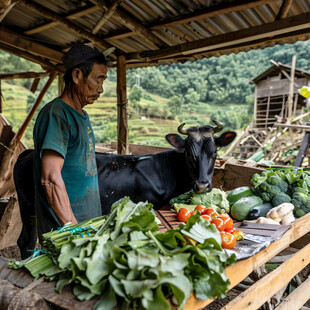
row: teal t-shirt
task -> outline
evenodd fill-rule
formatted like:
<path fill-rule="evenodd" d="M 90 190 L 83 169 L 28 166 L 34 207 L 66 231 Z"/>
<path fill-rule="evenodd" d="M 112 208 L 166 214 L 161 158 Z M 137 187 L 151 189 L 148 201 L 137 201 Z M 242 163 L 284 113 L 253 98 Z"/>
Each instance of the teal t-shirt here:
<path fill-rule="evenodd" d="M 58 152 L 64 159 L 64 164 L 61 172 L 69 198 L 72 210 L 78 222 L 97 217 L 101 215 L 101 208 L 95 154 L 95 140 L 94 135 L 87 112 L 83 110 L 84 114 L 80 113 L 59 98 L 58 97 L 44 106 L 38 115 L 33 132 L 35 152 L 34 172 L 34 176 L 36 192 L 36 208 L 38 228 L 39 234 L 49 231 L 60 226 L 59 222 L 47 201 L 45 193 L 40 181 L 41 175 L 41 159 L 43 150 L 48 149 Z"/>

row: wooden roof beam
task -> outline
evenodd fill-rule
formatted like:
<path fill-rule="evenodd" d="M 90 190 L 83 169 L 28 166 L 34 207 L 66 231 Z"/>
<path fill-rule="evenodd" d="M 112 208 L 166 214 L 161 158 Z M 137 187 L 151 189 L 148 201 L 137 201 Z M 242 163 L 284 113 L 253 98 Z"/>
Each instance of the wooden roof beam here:
<path fill-rule="evenodd" d="M 116 11 L 117 7 L 123 0 L 114 0 L 108 10 L 102 14 L 102 15 L 95 26 L 92 32 L 94 34 L 96 34 L 100 29 L 108 20 L 114 13 Z"/>
<path fill-rule="evenodd" d="M 310 13 L 306 13 L 258 26 L 233 32 L 223 34 L 208 38 L 185 43 L 155 51 L 146 51 L 138 53 L 132 53 L 128 54 L 127 59 L 145 59 L 152 60 L 162 58 L 167 56 L 170 57 L 180 55 L 194 54 L 227 47 L 252 41 L 263 39 L 268 40 L 268 38 L 279 35 L 286 34 L 297 31 L 302 30 L 310 34 Z"/>
<path fill-rule="evenodd" d="M 50 48 L 35 41 L 26 38 L 21 34 L 15 33 L 4 27 L 0 27 L 0 42 L 30 53 L 36 55 L 40 56 L 59 63 L 62 63 L 64 58 L 64 53 Z"/>
<path fill-rule="evenodd" d="M 94 5 L 93 6 L 89 6 L 87 5 L 77 10 L 66 13 L 68 14 L 63 15 L 63 18 L 72 19 L 73 19 L 98 11 L 98 7 Z M 38 26 L 28 30 L 24 31 L 24 34 L 31 35 L 45 30 L 53 27 L 57 25 L 59 23 L 57 22 L 54 21 L 50 22 L 44 23 Z"/>
<path fill-rule="evenodd" d="M 90 41 L 95 44 L 99 45 L 100 47 L 105 48 L 111 47 L 111 45 L 107 42 L 92 34 L 92 33 L 87 31 L 64 18 L 60 15 L 55 13 L 51 10 L 44 7 L 32 1 L 26 0 L 20 0 L 20 3 L 41 15 L 54 21 L 64 25 L 82 37 Z"/>
<path fill-rule="evenodd" d="M 0 23 L 15 5 L 17 1 L 5 0 L 0 0 Z"/>
<path fill-rule="evenodd" d="M 4 79 L 7 80 L 15 79 L 32 78 L 39 78 L 47 76 L 51 75 L 50 74 L 50 72 L 21 72 L 17 73 L 0 73 L 0 80 Z"/>
<path fill-rule="evenodd" d="M 291 32 L 290 33 L 274 37 L 266 40 L 267 39 L 262 39 L 253 41 L 245 42 L 241 44 L 234 45 L 228 46 L 214 50 L 210 50 L 210 51 L 193 54 L 192 56 L 197 57 L 210 57 L 214 56 L 215 51 L 216 52 L 222 55 L 226 55 L 231 53 L 232 52 L 238 53 L 239 52 L 244 51 L 248 51 L 249 48 L 254 49 L 263 49 L 268 41 L 276 42 L 280 42 L 284 40 L 285 39 L 291 39 L 289 38 L 295 39 L 296 37 L 303 36 L 305 35 L 305 31 L 308 32 L 309 37 L 310 35 L 310 34 L 308 30 L 303 31 Z M 187 58 L 184 55 L 174 56 L 175 61 L 174 62 L 178 61 L 181 59 Z M 161 61 L 165 61 L 167 60 L 171 61 L 171 59 L 167 58 L 162 58 L 164 59 L 158 59 L 153 61 L 156 62 Z M 253 84 L 253 80 L 249 82 Z M 129 63 L 128 68 L 131 68 Z"/>
<path fill-rule="evenodd" d="M 283 0 L 282 4 L 278 13 L 275 19 L 276 20 L 282 19 L 286 18 L 286 17 L 293 2 L 293 0 Z"/>
<path fill-rule="evenodd" d="M 35 56 L 29 53 L 19 49 L 15 45 L 15 47 L 10 46 L 0 42 L 0 49 L 1 49 L 7 52 L 23 58 L 38 64 L 45 70 L 50 71 L 64 72 L 64 67 L 61 65 L 55 65 L 53 64 L 48 60 L 44 58 L 38 57 L 40 56 Z"/>
<path fill-rule="evenodd" d="M 146 40 L 153 44 L 154 44 L 158 47 L 167 47 L 167 44 L 159 38 L 154 34 L 153 34 L 151 30 L 144 26 L 136 19 L 135 18 L 128 15 L 124 12 L 121 9 L 117 8 L 114 13 L 113 18 L 118 20 L 118 22 L 119 22 L 129 29 L 135 34 L 137 34 L 141 36 Z M 94 3 L 97 4 L 99 8 L 103 8 L 108 9 L 105 4 L 102 0 L 90 0 Z"/>

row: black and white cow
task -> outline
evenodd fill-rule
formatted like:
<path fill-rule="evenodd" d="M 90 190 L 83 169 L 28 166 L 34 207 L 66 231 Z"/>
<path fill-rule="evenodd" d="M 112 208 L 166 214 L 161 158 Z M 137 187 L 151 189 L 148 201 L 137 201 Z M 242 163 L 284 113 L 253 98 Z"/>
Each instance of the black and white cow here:
<path fill-rule="evenodd" d="M 100 194 L 103 214 L 107 214 L 110 210 L 112 203 L 125 196 L 129 196 L 134 202 L 143 201 L 149 201 L 157 208 L 165 204 L 172 198 L 191 189 L 197 192 L 209 192 L 212 188 L 212 179 L 215 161 L 219 147 L 226 146 L 234 140 L 236 133 L 232 131 L 225 132 L 218 137 L 213 134 L 223 130 L 223 125 L 217 121 L 213 121 L 217 126 L 204 125 L 185 129 L 182 123 L 178 128 L 179 133 L 188 136 L 184 138 L 177 134 L 166 134 L 166 139 L 175 149 L 155 154 L 139 156 L 131 155 L 120 155 L 101 153 L 96 153 Z M 34 200 L 34 189 L 32 172 L 34 151 L 28 150 L 21 154 L 16 163 L 14 170 L 14 178 L 20 206 L 23 228 L 18 244 L 22 253 L 29 250 L 28 245 L 33 244 L 34 225 L 35 221 Z"/>

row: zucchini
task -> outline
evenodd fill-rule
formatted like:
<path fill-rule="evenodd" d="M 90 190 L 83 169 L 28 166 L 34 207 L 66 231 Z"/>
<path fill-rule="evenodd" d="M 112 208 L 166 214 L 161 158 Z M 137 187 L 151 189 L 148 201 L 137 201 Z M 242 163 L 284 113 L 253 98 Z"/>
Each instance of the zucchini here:
<path fill-rule="evenodd" d="M 239 221 L 241 221 L 245 220 L 248 216 L 251 210 L 255 207 L 263 204 L 263 201 L 257 196 L 253 196 L 249 197 L 244 197 L 240 199 L 233 204 L 231 208 L 231 216 L 235 219 Z"/>
<path fill-rule="evenodd" d="M 253 219 L 257 219 L 260 217 L 266 217 L 267 214 L 273 207 L 274 206 L 270 203 L 268 202 L 261 205 L 256 206 L 252 209 L 250 211 L 248 217 L 248 219 L 255 220 Z"/>
<path fill-rule="evenodd" d="M 227 199 L 231 207 L 236 201 L 237 201 L 242 198 L 254 196 L 254 194 L 251 188 L 247 186 L 243 186 L 235 189 L 229 192 L 227 196 Z"/>

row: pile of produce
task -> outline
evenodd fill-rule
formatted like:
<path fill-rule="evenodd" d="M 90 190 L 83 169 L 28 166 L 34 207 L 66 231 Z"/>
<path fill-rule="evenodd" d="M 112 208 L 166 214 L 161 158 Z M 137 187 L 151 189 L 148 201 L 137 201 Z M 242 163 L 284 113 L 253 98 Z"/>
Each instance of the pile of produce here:
<path fill-rule="evenodd" d="M 291 168 L 285 169 L 273 168 L 269 168 L 259 174 L 254 174 L 251 180 L 253 188 L 246 186 L 237 188 L 229 192 L 227 197 L 231 210 L 231 216 L 238 221 L 247 220 L 256 220 L 261 223 L 280 224 L 288 225 L 295 220 L 294 216 L 301 217 L 310 211 L 310 172 L 300 169 Z"/>
<path fill-rule="evenodd" d="M 187 223 L 189 219 L 193 216 L 195 217 L 200 216 L 203 220 L 209 222 L 207 223 L 213 224 L 220 233 L 222 241 L 222 248 L 226 249 L 230 249 L 234 248 L 238 240 L 244 240 L 244 234 L 242 231 L 234 229 L 232 218 L 228 214 L 224 213 L 218 213 L 215 209 L 211 208 L 207 208 L 203 205 L 200 204 L 196 206 L 194 211 L 191 211 L 185 207 L 181 208 L 177 211 L 177 218 L 179 222 Z"/>
<path fill-rule="evenodd" d="M 254 174 L 251 181 L 254 187 L 255 194 L 261 197 L 264 202 L 271 202 L 274 207 L 276 207 L 284 203 L 292 203 L 294 206 L 294 213 L 296 217 L 300 217 L 310 212 L 310 172 L 303 169 L 296 169 L 292 168 L 286 169 L 272 169 L 270 168 L 260 174 Z"/>
<path fill-rule="evenodd" d="M 169 203 L 177 212 L 180 208 L 184 207 L 190 210 L 190 211 L 194 211 L 197 205 L 201 204 L 206 207 L 215 209 L 219 213 L 221 213 L 223 209 L 224 213 L 229 213 L 230 209 L 228 200 L 226 198 L 226 193 L 220 189 L 214 188 L 208 193 L 197 193 L 193 191 L 190 191 L 178 196 L 178 197 L 171 199 Z"/>
<path fill-rule="evenodd" d="M 222 241 L 222 247 L 226 249 L 232 249 L 236 244 L 237 240 L 244 240 L 244 235 L 242 231 L 234 229 L 233 225 L 233 221 L 228 214 L 230 212 L 230 208 L 226 193 L 220 189 L 215 188 L 208 193 L 195 193 L 194 191 L 190 191 L 170 200 L 171 207 L 177 212 L 177 218 L 179 222 L 185 222 L 194 215 L 200 215 L 201 218 L 212 224 L 217 228 L 221 235 Z"/>
<path fill-rule="evenodd" d="M 111 205 L 111 215 L 76 225 L 67 225 L 60 229 L 44 235 L 46 248 L 25 261 L 19 262 L 10 262 L 10 267 L 17 268 L 26 267 L 34 277 L 43 276 L 49 280 L 57 280 L 56 289 L 59 294 L 66 285 L 71 285 L 74 293 L 79 300 L 88 300 L 98 295 L 94 309 L 113 309 L 117 304 L 123 309 L 170 309 L 169 301 L 182 309 L 192 291 L 197 298 L 205 300 L 209 298 L 224 297 L 230 283 L 225 274 L 225 266 L 235 263 L 235 255 L 229 255 L 221 246 L 222 242 L 220 232 L 211 224 L 200 216 L 199 212 L 191 216 L 186 223 L 182 223 L 177 229 L 173 229 L 159 234 L 157 225 L 151 204 L 141 202 L 136 204 L 126 197 Z M 189 240 L 199 242 L 195 247 Z"/>

